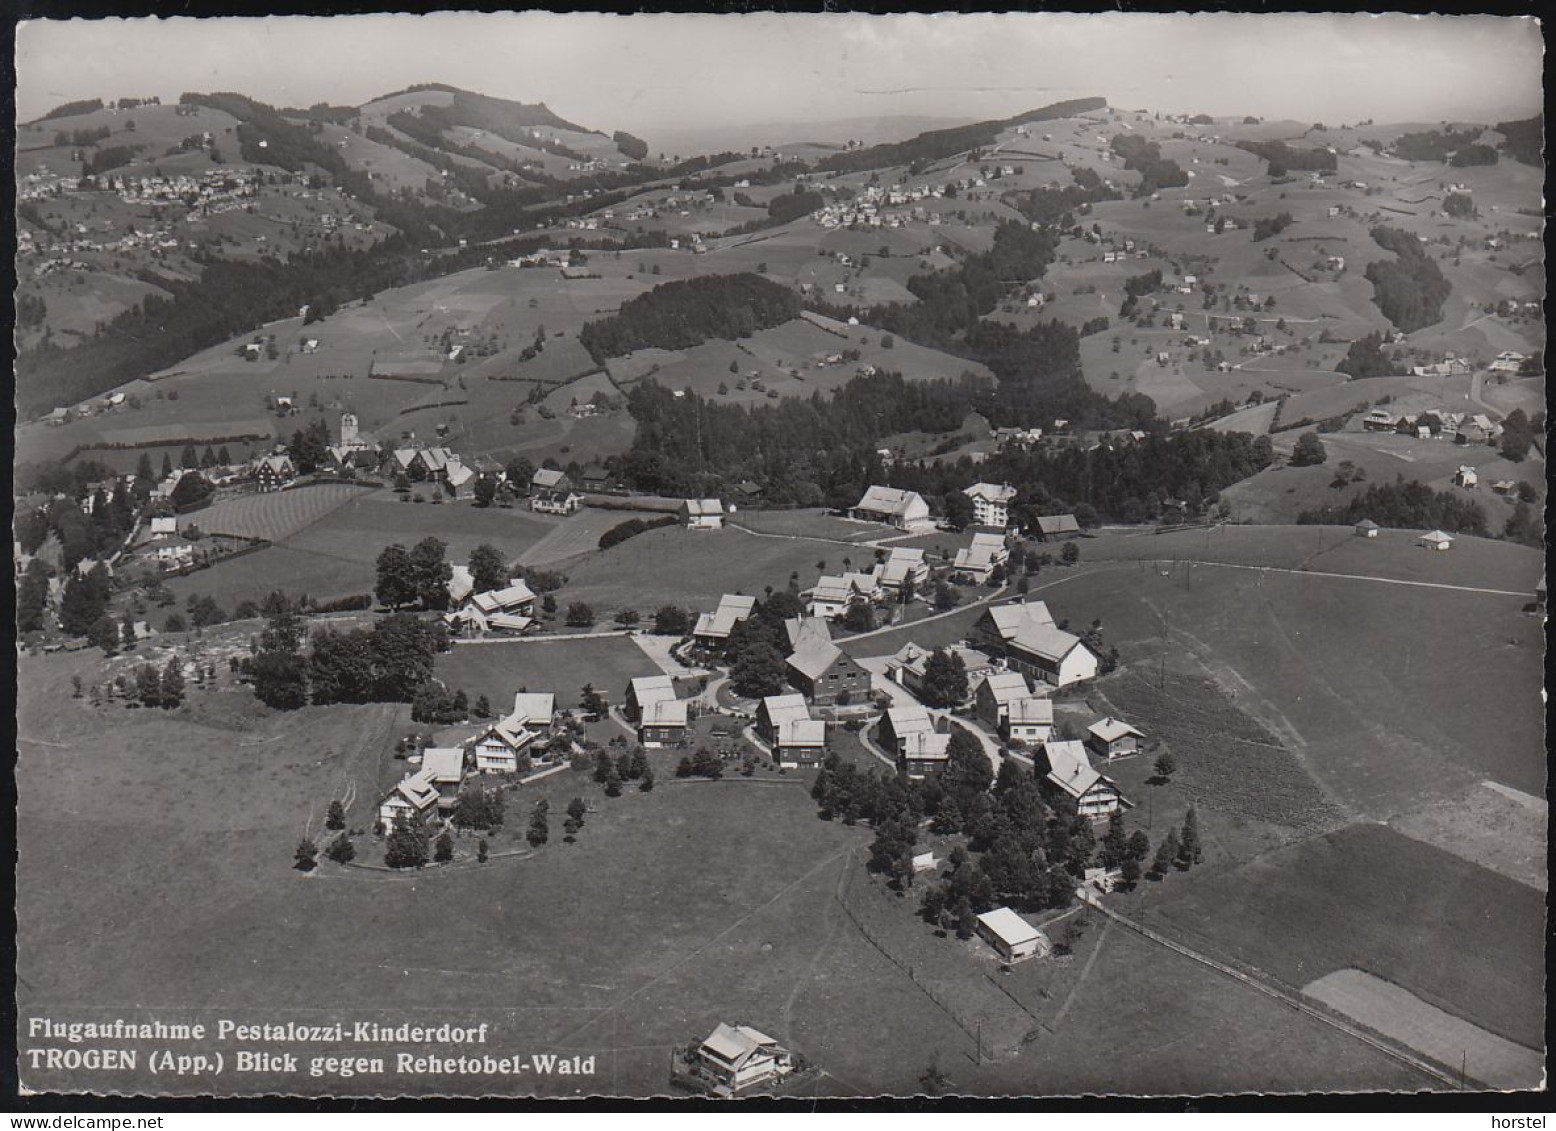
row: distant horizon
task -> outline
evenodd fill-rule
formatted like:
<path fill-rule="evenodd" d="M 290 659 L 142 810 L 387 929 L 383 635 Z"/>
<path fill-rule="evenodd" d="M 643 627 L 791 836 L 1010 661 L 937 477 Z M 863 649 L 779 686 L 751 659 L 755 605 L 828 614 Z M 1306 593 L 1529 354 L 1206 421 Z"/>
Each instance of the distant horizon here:
<path fill-rule="evenodd" d="M 589 129 L 684 136 L 740 129 L 900 117 L 975 120 L 1005 117 L 1069 98 L 1102 96 L 1115 109 L 1309 122 L 1486 123 L 1537 116 L 1543 112 L 1541 24 L 1533 18 L 1482 16 L 1043 14 L 985 15 L 608 15 L 532 13 L 26 21 L 17 25 L 16 121 L 30 123 L 66 101 L 155 97 L 170 103 L 186 92 L 235 91 L 275 106 L 359 105 L 413 85 L 434 82 L 516 101 L 545 103 L 554 113 Z"/>

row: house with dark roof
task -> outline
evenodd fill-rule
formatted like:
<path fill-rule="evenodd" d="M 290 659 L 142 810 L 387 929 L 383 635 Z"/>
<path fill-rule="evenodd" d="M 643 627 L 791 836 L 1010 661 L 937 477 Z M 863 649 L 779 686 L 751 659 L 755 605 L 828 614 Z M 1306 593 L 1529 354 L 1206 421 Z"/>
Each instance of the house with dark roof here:
<path fill-rule="evenodd" d="M 826 725 L 824 720 L 812 719 L 804 696 L 797 694 L 764 697 L 757 707 L 756 731 L 773 751 L 774 760 L 781 765 L 817 765 L 826 757 Z"/>
<path fill-rule="evenodd" d="M 1052 516 L 1040 516 L 1036 520 L 1038 538 L 1042 541 L 1057 541 L 1079 536 L 1081 532 L 1078 522 L 1072 513 Z"/>
<path fill-rule="evenodd" d="M 812 703 L 819 706 L 846 705 L 865 701 L 871 692 L 871 674 L 830 641 L 813 634 L 803 636 L 786 662 L 788 681 Z"/>
<path fill-rule="evenodd" d="M 1080 815 L 1092 819 L 1104 817 L 1125 806 L 1125 802 L 1113 781 L 1092 767 L 1084 743 L 1073 740 L 1052 740 L 1045 742 L 1033 763 L 1045 787 L 1063 793 L 1073 800 Z"/>
<path fill-rule="evenodd" d="M 1138 752 L 1140 740 L 1144 738 L 1143 732 L 1131 725 L 1110 716 L 1090 725 L 1085 744 L 1100 757 L 1110 760 Z"/>

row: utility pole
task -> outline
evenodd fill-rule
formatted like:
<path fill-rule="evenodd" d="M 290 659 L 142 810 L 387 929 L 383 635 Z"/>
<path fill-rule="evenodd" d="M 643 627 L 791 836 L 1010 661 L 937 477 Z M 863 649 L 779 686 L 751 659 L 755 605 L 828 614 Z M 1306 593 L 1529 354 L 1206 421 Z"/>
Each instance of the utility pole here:
<path fill-rule="evenodd" d="M 980 1017 L 977 1024 L 977 1058 L 976 1062 L 981 1068 L 982 1048 L 981 1034 L 982 1030 L 982 1018 Z"/>

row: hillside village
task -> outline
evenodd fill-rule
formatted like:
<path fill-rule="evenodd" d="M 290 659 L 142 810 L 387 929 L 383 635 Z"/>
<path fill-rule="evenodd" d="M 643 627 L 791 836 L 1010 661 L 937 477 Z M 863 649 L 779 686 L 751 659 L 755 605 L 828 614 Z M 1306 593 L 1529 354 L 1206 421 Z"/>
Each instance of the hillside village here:
<path fill-rule="evenodd" d="M 801 142 L 685 158 L 524 105 L 433 83 L 352 107 L 273 108 L 235 94 L 73 105 L 18 130 L 19 414 L 14 522 L 22 795 L 47 799 L 58 829 L 21 807 L 19 917 L 33 994 L 116 992 L 103 953 L 41 907 L 59 893 L 94 909 L 136 873 L 208 925 L 246 904 L 227 959 L 188 975 L 209 998 L 233 969 L 274 973 L 286 923 L 309 941 L 311 969 L 277 1009 L 391 999 L 415 973 L 417 1002 L 488 1017 L 515 1043 L 600 1052 L 624 1094 L 816 1096 L 859 1092 L 1090 1091 L 1158 1092 L 1184 1072 L 1204 1091 L 1530 1087 L 1545 1016 L 1530 991 L 1543 971 L 1544 815 L 1540 714 L 1546 478 L 1540 198 L 1524 122 L 1337 126 L 1121 109 L 1095 97 L 874 145 Z M 171 992 L 185 952 L 141 956 L 136 1001 Z M 172 846 L 130 829 L 117 856 L 110 796 L 132 797 Z M 72 834 L 103 868 L 44 874 Z M 1193 1016 L 1200 1057 L 1180 1049 L 1157 1016 Z M 356 940 L 348 961 L 317 951 L 318 929 Z M 87 974 L 76 988 L 48 956 L 63 946 Z M 136 342 L 154 319 L 177 325 L 176 340 Z M 1138 1033 L 1109 1023 L 1146 1003 Z"/>

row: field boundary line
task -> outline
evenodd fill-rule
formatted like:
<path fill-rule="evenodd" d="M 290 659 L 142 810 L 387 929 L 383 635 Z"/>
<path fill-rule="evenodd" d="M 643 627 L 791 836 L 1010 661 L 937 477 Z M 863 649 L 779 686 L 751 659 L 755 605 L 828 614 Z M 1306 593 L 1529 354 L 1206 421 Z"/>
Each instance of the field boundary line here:
<path fill-rule="evenodd" d="M 1077 893 L 1080 899 L 1109 919 L 1164 947 L 1250 987 L 1374 1048 L 1392 1058 L 1453 1088 L 1457 1088 L 1460 1082 L 1454 1075 L 1416 1054 L 1373 1035 L 1358 1025 L 1320 1009 L 1296 994 L 1279 987 L 1267 980 L 1242 971 L 1190 948 L 1106 906 L 1096 897 L 1082 891 Z"/>
<path fill-rule="evenodd" d="M 1220 562 L 1178 558 L 1175 562 L 1183 564 L 1247 570 L 1263 573 L 1277 573 L 1301 576 L 1369 581 L 1396 585 L 1525 598 L 1533 595 L 1525 592 L 1384 577 L 1285 567 L 1251 565 L 1240 563 Z"/>

